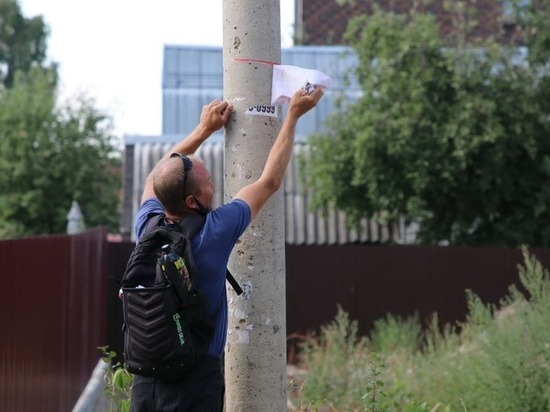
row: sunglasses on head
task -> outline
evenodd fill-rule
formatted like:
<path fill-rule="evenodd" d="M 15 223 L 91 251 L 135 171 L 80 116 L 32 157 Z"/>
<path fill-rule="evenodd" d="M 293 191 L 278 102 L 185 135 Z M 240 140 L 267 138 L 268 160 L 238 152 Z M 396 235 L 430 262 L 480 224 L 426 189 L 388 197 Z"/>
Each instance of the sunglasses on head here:
<path fill-rule="evenodd" d="M 180 153 L 175 152 L 170 155 L 170 158 L 179 157 L 182 161 L 184 169 L 183 193 L 184 200 L 185 198 L 187 177 L 188 175 L 188 171 L 192 169 L 193 165 L 192 161 L 186 156 Z"/>

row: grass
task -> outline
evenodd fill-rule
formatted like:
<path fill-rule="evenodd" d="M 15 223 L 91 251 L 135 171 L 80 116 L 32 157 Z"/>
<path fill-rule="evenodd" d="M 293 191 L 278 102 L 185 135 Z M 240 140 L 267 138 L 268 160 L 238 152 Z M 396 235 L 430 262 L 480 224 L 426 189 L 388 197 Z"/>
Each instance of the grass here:
<path fill-rule="evenodd" d="M 524 249 L 524 264 L 518 268 L 525 295 L 513 286 L 499 305 L 485 305 L 472 291 L 466 291 L 469 315 L 464 323 L 439 329 L 436 317 L 428 330 L 422 330 L 416 316 L 404 320 L 390 315 L 376 323 L 369 337 L 357 337 L 357 325 L 340 307 L 334 322 L 322 328 L 319 338 L 305 340 L 301 352 L 302 368 L 308 371 L 306 377 L 290 391 L 294 399 L 295 411 L 365 411 L 369 412 L 398 411 L 468 411 L 483 412 L 528 411 L 537 412 L 550 411 L 550 283 L 548 271 Z"/>

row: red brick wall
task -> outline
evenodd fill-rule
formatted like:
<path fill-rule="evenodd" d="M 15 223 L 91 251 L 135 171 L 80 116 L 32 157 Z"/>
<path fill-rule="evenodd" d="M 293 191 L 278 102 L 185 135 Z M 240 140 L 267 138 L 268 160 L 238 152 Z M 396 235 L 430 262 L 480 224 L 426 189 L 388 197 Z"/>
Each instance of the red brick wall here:
<path fill-rule="evenodd" d="M 357 0 L 355 5 L 338 5 L 335 0 L 296 0 L 301 3 L 303 34 L 297 33 L 298 41 L 306 45 L 329 45 L 344 44 L 343 35 L 349 21 L 353 16 L 368 13 L 372 10 L 372 1 L 362 0 Z M 478 9 L 479 24 L 474 36 L 486 36 L 492 34 L 500 37 L 501 25 L 499 21 L 502 13 L 501 3 L 494 0 L 472 0 L 472 4 Z M 450 13 L 443 10 L 442 0 L 434 0 L 431 5 L 423 9 L 436 15 L 440 26 L 442 35 L 448 37 L 453 30 L 452 17 Z M 379 0 L 377 1 L 385 10 L 392 10 L 397 13 L 407 13 L 412 9 L 413 0 Z M 508 32 L 511 27 L 504 27 Z"/>

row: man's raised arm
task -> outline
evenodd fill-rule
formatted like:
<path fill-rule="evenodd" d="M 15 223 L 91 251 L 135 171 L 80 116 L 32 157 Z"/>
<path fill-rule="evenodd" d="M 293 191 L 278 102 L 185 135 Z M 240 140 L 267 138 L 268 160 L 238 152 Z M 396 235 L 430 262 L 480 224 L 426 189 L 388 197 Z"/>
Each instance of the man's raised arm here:
<path fill-rule="evenodd" d="M 232 107 L 226 102 L 216 100 L 203 107 L 199 122 L 195 129 L 184 139 L 176 144 L 166 153 L 163 156 L 159 162 L 160 163 L 167 159 L 171 153 L 177 152 L 187 155 L 195 153 L 202 143 L 214 133 L 226 124 L 232 112 Z M 152 175 L 155 169 L 154 167 L 146 180 L 141 200 L 141 202 L 149 198 L 154 196 Z"/>
<path fill-rule="evenodd" d="M 234 197 L 244 201 L 250 206 L 252 219 L 256 216 L 267 201 L 281 186 L 283 181 L 285 172 L 292 154 L 294 142 L 296 125 L 300 117 L 316 106 L 324 93 L 321 87 L 317 87 L 309 96 L 304 88 L 295 92 L 290 101 L 286 116 L 280 131 L 270 151 L 263 171 L 260 177 L 257 181 L 246 186 L 237 193 Z"/>

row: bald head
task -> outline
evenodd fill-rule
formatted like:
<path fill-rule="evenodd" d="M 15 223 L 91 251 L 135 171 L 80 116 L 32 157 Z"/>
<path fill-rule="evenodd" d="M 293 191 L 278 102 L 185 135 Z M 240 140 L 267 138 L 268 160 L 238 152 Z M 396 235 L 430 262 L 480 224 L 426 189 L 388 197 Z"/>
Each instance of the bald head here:
<path fill-rule="evenodd" d="M 197 186 L 196 172 L 200 169 L 204 168 L 204 164 L 200 158 L 193 156 L 188 156 L 194 166 L 186 172 L 184 170 L 184 165 L 180 157 L 176 156 L 167 159 L 157 165 L 153 173 L 153 189 L 155 194 L 163 205 L 168 215 L 177 216 L 182 216 L 186 211 L 184 197 L 194 194 L 201 189 Z M 184 178 L 187 172 L 187 179 Z"/>

